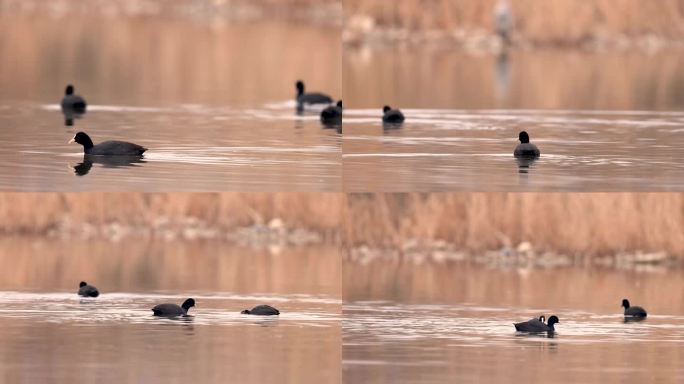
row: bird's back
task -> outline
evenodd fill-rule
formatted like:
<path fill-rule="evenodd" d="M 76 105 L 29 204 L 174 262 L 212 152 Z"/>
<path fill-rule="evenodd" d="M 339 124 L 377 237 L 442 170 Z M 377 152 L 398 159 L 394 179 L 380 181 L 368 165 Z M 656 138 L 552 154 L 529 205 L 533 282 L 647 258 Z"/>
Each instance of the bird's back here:
<path fill-rule="evenodd" d="M 250 313 L 256 315 L 279 315 L 279 311 L 275 308 L 268 305 L 258 305 L 251 310 Z"/>
<path fill-rule="evenodd" d="M 642 307 L 638 306 L 632 306 L 626 309 L 625 310 L 624 315 L 627 316 L 641 317 L 645 317 L 647 316 L 647 312 Z"/>
<path fill-rule="evenodd" d="M 85 285 L 85 286 L 79 288 L 78 294 L 81 296 L 88 297 L 95 297 L 99 296 L 99 294 L 98 290 L 94 287 L 89 285 Z"/>
<path fill-rule="evenodd" d="M 181 307 L 175 304 L 159 304 L 152 308 L 153 314 L 159 316 L 164 315 L 168 316 L 169 315 L 181 315 L 186 314 Z"/>
<path fill-rule="evenodd" d="M 139 145 L 133 143 L 122 141 L 112 140 L 110 141 L 105 141 L 94 146 L 86 153 L 93 155 L 109 155 L 132 156 L 141 156 L 147 149 Z"/>
<path fill-rule="evenodd" d="M 524 322 L 519 323 L 515 323 L 514 325 L 517 331 L 528 332 L 547 332 L 550 328 L 545 324 L 538 319 L 531 319 L 531 320 Z"/>
<path fill-rule="evenodd" d="M 514 157 L 539 157 L 540 153 L 539 149 L 533 144 L 529 143 L 521 143 L 515 148 L 514 153 Z"/>
<path fill-rule="evenodd" d="M 398 110 L 391 110 L 384 114 L 383 119 L 384 122 L 395 123 L 399 123 L 404 121 L 404 117 L 403 113 Z"/>
<path fill-rule="evenodd" d="M 62 100 L 61 105 L 62 109 L 66 109 L 83 110 L 86 108 L 87 104 L 85 100 L 81 96 L 75 95 L 66 95 Z"/>
<path fill-rule="evenodd" d="M 322 93 L 312 92 L 314 93 L 305 93 L 297 97 L 297 102 L 301 104 L 329 104 L 333 102 L 332 98 Z"/>

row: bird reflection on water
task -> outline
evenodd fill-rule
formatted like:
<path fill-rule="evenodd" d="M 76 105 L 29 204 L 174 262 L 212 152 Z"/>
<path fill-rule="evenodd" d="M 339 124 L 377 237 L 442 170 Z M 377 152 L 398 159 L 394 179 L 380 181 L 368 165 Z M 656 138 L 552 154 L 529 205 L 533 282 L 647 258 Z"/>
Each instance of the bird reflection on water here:
<path fill-rule="evenodd" d="M 146 162 L 143 157 L 139 156 L 96 156 L 84 154 L 82 162 L 79 163 L 74 166 L 69 165 L 77 176 L 83 176 L 88 174 L 94 164 L 100 164 L 104 168 L 112 168 L 133 167 L 140 166 Z"/>

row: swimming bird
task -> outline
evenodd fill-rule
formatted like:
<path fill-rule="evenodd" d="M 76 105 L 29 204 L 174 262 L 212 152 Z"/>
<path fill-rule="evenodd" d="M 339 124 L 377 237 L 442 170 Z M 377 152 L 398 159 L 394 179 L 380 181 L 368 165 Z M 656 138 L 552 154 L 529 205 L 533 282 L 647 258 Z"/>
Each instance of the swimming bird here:
<path fill-rule="evenodd" d="M 624 316 L 627 317 L 632 317 L 643 318 L 647 317 L 647 313 L 645 309 L 639 306 L 630 306 L 630 302 L 626 299 L 622 299 L 622 307 L 626 308 L 625 309 L 624 312 Z"/>
<path fill-rule="evenodd" d="M 153 314 L 155 316 L 186 316 L 190 308 L 195 306 L 195 302 L 193 298 L 187 298 L 181 306 L 174 304 L 167 303 L 163 304 L 159 304 L 152 308 Z"/>
<path fill-rule="evenodd" d="M 300 80 L 295 83 L 297 89 L 296 100 L 298 108 L 302 108 L 306 104 L 312 105 L 313 104 L 331 104 L 333 101 L 331 97 L 325 94 L 316 92 L 310 93 L 305 93 L 305 87 L 303 82 Z"/>
<path fill-rule="evenodd" d="M 525 332 L 535 333 L 540 332 L 551 332 L 555 331 L 554 324 L 559 323 L 559 320 L 557 316 L 554 315 L 549 317 L 548 322 L 546 324 L 541 321 L 542 317 L 541 315 L 539 319 L 535 318 L 525 322 L 515 323 L 514 324 L 516 331 Z"/>
<path fill-rule="evenodd" d="M 74 88 L 70 83 L 65 90 L 65 95 L 61 102 L 61 107 L 63 111 L 71 111 L 79 113 L 84 113 L 86 109 L 87 105 L 85 99 L 78 95 L 74 95 Z"/>
<path fill-rule="evenodd" d="M 383 108 L 383 119 L 382 117 L 383 122 L 388 123 L 402 123 L 405 119 L 403 114 L 400 110 L 396 109 L 393 109 L 389 106 L 385 105 Z"/>
<path fill-rule="evenodd" d="M 327 107 L 321 112 L 320 117 L 321 122 L 326 125 L 330 125 L 341 124 L 342 120 L 342 102 L 343 101 L 339 100 L 336 105 Z"/>
<path fill-rule="evenodd" d="M 68 143 L 76 142 L 84 147 L 84 153 L 88 155 L 117 156 L 142 156 L 147 149 L 139 145 L 132 143 L 121 141 L 112 140 L 103 142 L 99 144 L 95 145 L 87 134 L 83 132 L 78 132 Z"/>
<path fill-rule="evenodd" d="M 514 152 L 514 156 L 517 157 L 532 158 L 536 158 L 540 156 L 540 150 L 533 144 L 529 143 L 529 135 L 524 131 L 519 132 L 519 138 L 520 144 L 515 148 Z"/>
<path fill-rule="evenodd" d="M 268 305 L 259 305 L 254 307 L 254 308 L 250 310 L 246 309 L 242 311 L 241 310 L 241 314 L 256 315 L 265 316 L 278 315 L 281 313 L 277 309 Z"/>
<path fill-rule="evenodd" d="M 95 286 L 89 285 L 85 282 L 81 281 L 79 285 L 78 295 L 80 296 L 87 297 L 97 297 L 99 296 L 99 292 Z"/>

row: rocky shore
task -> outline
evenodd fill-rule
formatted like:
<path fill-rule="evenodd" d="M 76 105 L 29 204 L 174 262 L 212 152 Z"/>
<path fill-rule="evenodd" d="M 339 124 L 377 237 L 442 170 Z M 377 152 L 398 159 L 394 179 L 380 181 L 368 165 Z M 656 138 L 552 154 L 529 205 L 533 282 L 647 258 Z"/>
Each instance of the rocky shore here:
<path fill-rule="evenodd" d="M 586 267 L 591 266 L 622 269 L 641 270 L 656 270 L 660 268 L 683 267 L 683 263 L 676 257 L 665 252 L 650 252 L 638 250 L 633 252 L 617 252 L 613 254 L 599 255 L 566 254 L 537 250 L 530 242 L 523 242 L 514 247 L 505 246 L 499 249 L 480 252 L 468 251 L 449 243 L 437 241 L 426 244 L 420 244 L 414 241 L 408 241 L 402 247 L 393 249 L 372 248 L 365 246 L 361 246 L 350 249 L 346 252 L 346 258 L 353 263 L 365 264 L 384 259 L 399 259 L 416 264 L 431 263 L 470 262 L 494 268 L 532 268 L 545 269 L 571 267 Z"/>
<path fill-rule="evenodd" d="M 194 217 L 177 218 L 173 219 L 163 216 L 156 219 L 153 225 L 135 225 L 113 222 L 102 225 L 97 225 L 81 222 L 75 223 L 65 218 L 46 232 L 46 236 L 50 238 L 71 239 L 101 239 L 116 242 L 139 238 L 172 241 L 214 240 L 230 242 L 242 246 L 254 247 L 281 246 L 301 246 L 337 242 L 336 236 L 303 228 L 287 227 L 282 219 L 275 218 L 264 224 L 257 223 L 252 225 L 227 228 L 216 226 Z"/>

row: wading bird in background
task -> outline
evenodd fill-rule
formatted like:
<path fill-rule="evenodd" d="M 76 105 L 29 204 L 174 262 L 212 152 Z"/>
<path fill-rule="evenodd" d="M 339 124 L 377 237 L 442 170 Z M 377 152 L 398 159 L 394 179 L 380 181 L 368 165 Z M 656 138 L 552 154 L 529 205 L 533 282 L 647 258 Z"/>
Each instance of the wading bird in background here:
<path fill-rule="evenodd" d="M 495 28 L 497 33 L 501 39 L 502 43 L 504 47 L 511 45 L 511 34 L 513 26 L 513 16 L 511 10 L 510 5 L 508 0 L 499 0 L 495 8 L 494 13 Z"/>

